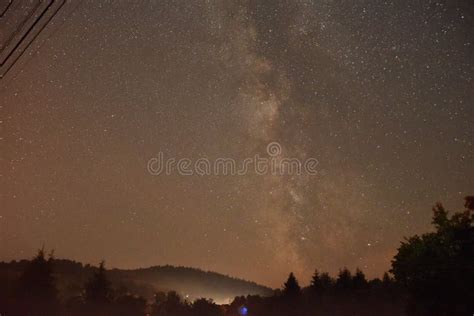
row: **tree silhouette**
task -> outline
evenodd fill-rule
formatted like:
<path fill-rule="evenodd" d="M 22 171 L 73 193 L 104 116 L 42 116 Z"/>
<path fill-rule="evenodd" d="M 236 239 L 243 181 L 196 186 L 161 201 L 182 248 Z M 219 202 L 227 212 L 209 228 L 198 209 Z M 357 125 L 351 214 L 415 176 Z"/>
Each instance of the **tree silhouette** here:
<path fill-rule="evenodd" d="M 86 303 L 94 305 L 101 305 L 109 303 L 111 300 L 111 292 L 110 283 L 106 275 L 105 263 L 102 261 L 99 266 L 98 270 L 94 273 L 91 279 L 86 283 L 85 290 L 85 299 Z"/>
<path fill-rule="evenodd" d="M 24 309 L 24 314 L 29 315 L 40 315 L 44 314 L 53 315 L 57 314 L 58 310 L 58 305 L 57 292 L 55 284 L 55 279 L 53 275 L 53 253 L 51 252 L 48 259 L 46 259 L 44 249 L 41 249 L 25 269 L 20 279 L 19 291 L 18 296 L 22 302 L 22 309 Z"/>
<path fill-rule="evenodd" d="M 346 268 L 344 268 L 339 271 L 337 280 L 336 281 L 336 288 L 342 292 L 350 290 L 352 287 L 352 275 L 350 271 Z"/>
<path fill-rule="evenodd" d="M 465 199 L 465 208 L 470 210 L 474 210 L 474 196 L 466 196 Z"/>
<path fill-rule="evenodd" d="M 392 271 L 396 280 L 407 288 L 410 294 L 410 301 L 408 313 L 414 315 L 460 315 L 472 313 L 474 309 L 474 255 L 474 217 L 471 207 L 471 198 L 466 197 L 466 211 L 455 213 L 450 217 L 444 207 L 439 203 L 433 208 L 433 218 L 432 223 L 435 228 L 435 232 L 424 234 L 420 236 L 415 235 L 402 243 L 392 263 Z"/>
<path fill-rule="evenodd" d="M 223 315 L 223 313 L 218 305 L 217 305 L 211 300 L 202 298 L 197 300 L 192 304 L 192 315 L 195 316 L 218 316 Z"/>
<path fill-rule="evenodd" d="M 389 286 L 392 282 L 393 281 L 391 277 L 389 276 L 388 272 L 384 272 L 382 280 L 382 284 L 385 286 Z"/>
<path fill-rule="evenodd" d="M 290 274 L 287 280 L 284 284 L 283 292 L 283 296 L 289 298 L 296 298 L 300 296 L 301 294 L 301 288 L 296 278 L 293 273 L 290 273 Z"/>
<path fill-rule="evenodd" d="M 314 273 L 310 282 L 310 286 L 309 287 L 313 292 L 314 293 L 320 294 L 322 291 L 320 276 L 318 270 L 316 269 Z"/>
<path fill-rule="evenodd" d="M 352 286 L 353 286 L 355 290 L 362 290 L 366 288 L 368 283 L 367 282 L 365 275 L 359 268 L 357 268 L 355 274 L 352 279 Z"/>
<path fill-rule="evenodd" d="M 333 282 L 332 278 L 330 277 L 328 273 L 323 273 L 319 274 L 318 270 L 315 270 L 315 271 L 310 282 L 310 284 L 309 288 L 314 294 L 321 295 L 327 292 L 331 289 Z"/>
<path fill-rule="evenodd" d="M 144 298 L 132 295 L 127 294 L 119 297 L 115 300 L 114 305 L 114 315 L 119 316 L 138 316 L 145 315 L 146 309 L 146 301 Z"/>
<path fill-rule="evenodd" d="M 173 291 L 169 291 L 168 293 L 159 292 L 155 294 L 155 301 L 152 306 L 152 316 L 174 316 L 189 315 L 189 307 L 187 302 L 183 302 L 182 298 L 177 292 Z"/>

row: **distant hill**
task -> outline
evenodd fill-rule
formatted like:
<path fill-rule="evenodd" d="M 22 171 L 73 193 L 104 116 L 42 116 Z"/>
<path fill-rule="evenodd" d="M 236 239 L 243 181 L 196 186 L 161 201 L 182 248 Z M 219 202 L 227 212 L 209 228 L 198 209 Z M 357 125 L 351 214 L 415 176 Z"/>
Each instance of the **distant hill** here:
<path fill-rule="evenodd" d="M 227 303 L 236 296 L 257 294 L 263 296 L 269 296 L 273 294 L 273 290 L 269 288 L 255 283 L 213 272 L 207 272 L 200 269 L 185 267 L 157 266 L 146 268 L 126 270 L 118 269 L 108 270 L 108 275 L 116 292 L 130 292 L 144 296 L 148 299 L 152 299 L 155 292 L 173 290 L 190 300 L 203 297 L 211 298 L 218 303 Z M 79 295 L 85 283 L 97 268 L 92 266 L 65 259 L 55 259 L 54 264 L 61 296 L 65 298 Z M 0 262 L 0 284 L 7 284 L 11 288 L 6 290 L 12 290 L 28 261 L 23 260 L 8 262 Z"/>

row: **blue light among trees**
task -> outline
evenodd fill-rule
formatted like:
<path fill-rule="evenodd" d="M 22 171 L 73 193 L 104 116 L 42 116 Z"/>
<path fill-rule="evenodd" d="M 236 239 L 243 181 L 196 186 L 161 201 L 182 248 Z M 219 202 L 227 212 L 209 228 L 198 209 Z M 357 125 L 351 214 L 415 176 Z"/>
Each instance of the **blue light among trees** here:
<path fill-rule="evenodd" d="M 245 306 L 241 306 L 243 307 L 240 307 L 238 311 L 239 311 L 239 315 L 248 315 L 248 310 Z"/>

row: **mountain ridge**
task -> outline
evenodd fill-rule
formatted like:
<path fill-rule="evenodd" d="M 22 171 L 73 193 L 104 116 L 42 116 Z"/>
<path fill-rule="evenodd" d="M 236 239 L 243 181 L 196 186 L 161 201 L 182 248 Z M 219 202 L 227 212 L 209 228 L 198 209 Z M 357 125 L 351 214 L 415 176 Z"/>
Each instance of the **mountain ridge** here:
<path fill-rule="evenodd" d="M 186 299 L 191 300 L 203 297 L 212 299 L 218 303 L 227 303 L 237 296 L 255 295 L 268 296 L 273 295 L 273 289 L 254 282 L 212 271 L 206 271 L 195 267 L 164 265 L 127 269 L 113 268 L 106 271 L 115 291 L 121 293 L 129 291 L 143 296 L 149 300 L 152 300 L 156 292 L 176 291 Z M 68 259 L 54 259 L 54 273 L 59 281 L 58 288 L 61 295 L 64 299 L 81 295 L 84 285 L 98 267 Z M 9 281 L 14 283 L 30 260 L 23 259 L 18 261 L 0 262 L 0 281 Z"/>

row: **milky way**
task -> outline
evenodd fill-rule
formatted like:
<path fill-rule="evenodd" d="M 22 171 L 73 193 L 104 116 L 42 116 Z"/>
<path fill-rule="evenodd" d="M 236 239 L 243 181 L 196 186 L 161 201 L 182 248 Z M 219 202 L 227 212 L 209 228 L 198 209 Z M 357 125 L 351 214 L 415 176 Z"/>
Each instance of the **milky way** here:
<path fill-rule="evenodd" d="M 96 264 L 104 258 L 110 267 L 140 267 L 163 264 L 193 266 L 250 279 L 271 286 L 279 286 L 291 270 L 305 283 L 315 268 L 335 274 L 340 267 L 361 268 L 371 277 L 379 276 L 390 267 L 390 261 L 403 237 L 426 231 L 430 226 L 430 207 L 438 200 L 455 209 L 462 208 L 462 198 L 474 189 L 473 31 L 474 8 L 470 1 L 428 1 L 406 4 L 390 1 L 294 0 L 252 1 L 88 1 L 70 3 L 69 14 L 59 14 L 42 34 L 42 44 L 34 45 L 1 83 L 0 100 L 2 107 L 2 200 L 0 214 L 0 261 L 30 257 L 42 245 L 54 249 L 57 256 Z M 265 157 L 267 145 L 273 141 L 282 146 L 277 158 L 294 157 L 302 160 L 312 157 L 318 159 L 317 175 L 211 175 L 207 176 L 149 175 L 146 162 L 160 151 L 167 157 L 191 159 L 229 157 L 240 161 L 258 154 Z"/>

